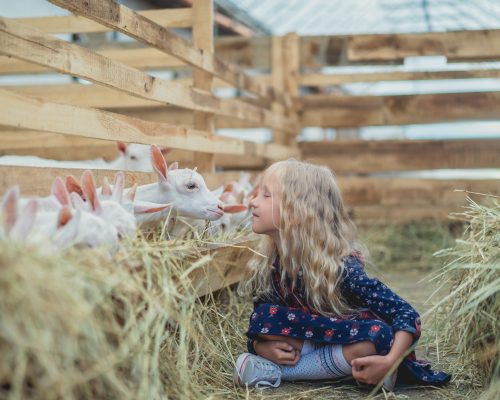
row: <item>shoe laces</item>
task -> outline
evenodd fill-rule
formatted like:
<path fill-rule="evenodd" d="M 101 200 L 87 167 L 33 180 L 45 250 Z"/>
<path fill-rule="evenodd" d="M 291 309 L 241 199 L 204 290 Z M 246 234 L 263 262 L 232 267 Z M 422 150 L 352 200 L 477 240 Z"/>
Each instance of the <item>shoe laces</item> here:
<path fill-rule="evenodd" d="M 277 365 L 270 361 L 265 360 L 254 359 L 254 364 L 257 371 L 257 379 L 259 379 L 255 386 L 256 388 L 267 387 L 278 387 L 281 383 L 281 371 Z M 271 382 L 274 380 L 274 383 Z"/>

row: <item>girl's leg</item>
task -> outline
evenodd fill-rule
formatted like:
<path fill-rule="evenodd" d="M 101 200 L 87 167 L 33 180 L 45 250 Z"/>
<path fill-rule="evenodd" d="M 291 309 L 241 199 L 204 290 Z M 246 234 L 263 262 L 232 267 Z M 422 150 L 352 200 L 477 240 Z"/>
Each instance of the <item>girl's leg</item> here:
<path fill-rule="evenodd" d="M 303 346 L 304 342 L 303 340 L 290 337 L 286 336 L 272 335 L 266 335 L 260 334 L 259 336 L 258 334 L 259 340 L 266 341 L 281 341 L 285 342 L 289 344 L 296 350 L 301 351 Z"/>
<path fill-rule="evenodd" d="M 302 355 L 298 363 L 294 366 L 281 366 L 282 375 L 282 379 L 287 381 L 337 379 L 352 375 L 351 361 L 358 357 L 362 357 L 376 354 L 375 346 L 370 341 L 365 341 L 347 345 L 323 345 L 310 353 Z"/>
<path fill-rule="evenodd" d="M 350 364 L 352 360 L 358 358 L 377 354 L 375 346 L 371 341 L 364 341 L 355 343 L 342 346 L 343 355 L 346 361 Z"/>

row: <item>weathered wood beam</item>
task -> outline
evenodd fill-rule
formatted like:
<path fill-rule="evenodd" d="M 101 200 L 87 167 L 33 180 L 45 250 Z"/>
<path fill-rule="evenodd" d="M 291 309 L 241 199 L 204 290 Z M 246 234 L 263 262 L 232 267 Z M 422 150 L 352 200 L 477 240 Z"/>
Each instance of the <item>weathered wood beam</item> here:
<path fill-rule="evenodd" d="M 75 13 L 83 15 L 88 18 L 128 35 L 145 44 L 161 50 L 180 59 L 193 67 L 199 68 L 224 80 L 238 88 L 252 93 L 262 98 L 280 102 L 288 106 L 292 104 L 291 98 L 285 94 L 255 81 L 248 75 L 244 73 L 237 67 L 214 56 L 213 52 L 208 52 L 193 45 L 179 36 L 158 24 L 126 7 L 111 0 L 49 0 L 50 2 Z"/>
<path fill-rule="evenodd" d="M 376 140 L 371 141 L 359 140 L 350 141 L 346 140 L 311 142 L 301 142 L 300 146 L 304 159 L 316 164 L 327 165 L 337 173 L 361 173 L 365 174 L 389 171 L 394 171 L 459 168 L 463 169 L 484 168 L 500 168 L 500 139 L 470 139 L 466 140 Z"/>
<path fill-rule="evenodd" d="M 479 30 L 465 31 L 420 33 L 412 34 L 390 34 L 368 35 L 354 35 L 350 37 L 347 53 L 347 58 L 352 61 L 361 61 L 400 60 L 410 56 L 424 56 L 439 55 L 446 56 L 448 60 L 454 60 L 500 59 L 500 30 Z"/>
<path fill-rule="evenodd" d="M 70 15 L 66 16 L 60 16 L 21 18 L 15 19 L 18 23 L 26 24 L 38 29 L 45 33 L 55 34 L 70 33 L 84 33 L 105 32 L 112 31 L 112 29 L 81 16 L 75 15 Z M 157 9 L 138 11 L 136 12 L 145 17 L 166 28 L 191 28 L 193 21 L 192 14 L 192 8 L 181 8 L 177 9 Z"/>
<path fill-rule="evenodd" d="M 301 97 L 303 110 L 302 119 L 302 126 L 336 127 L 348 127 L 417 124 L 465 120 L 485 120 L 500 119 L 500 92 L 472 92 L 466 93 L 429 94 L 388 96 L 343 96 L 321 95 L 305 96 Z"/>
<path fill-rule="evenodd" d="M 296 131 L 296 124 L 288 118 L 274 115 L 268 110 L 237 100 L 223 101 L 210 94 L 204 93 L 177 83 L 157 78 L 107 58 L 83 47 L 45 35 L 34 29 L 5 18 L 0 18 L 0 52 L 18 58 L 50 67 L 60 72 L 84 78 L 92 81 L 145 99 L 174 105 L 199 111 L 211 112 L 252 121 L 260 121 L 264 126 L 268 124 L 276 126 L 288 131 Z"/>
<path fill-rule="evenodd" d="M 443 80 L 466 79 L 495 78 L 500 78 L 500 69 L 478 69 L 476 70 L 460 70 L 438 71 L 414 71 L 410 72 L 402 71 L 380 72 L 368 73 L 349 73 L 307 74 L 299 76 L 300 84 L 304 86 L 320 86 L 339 85 L 358 82 L 404 81 L 425 80 Z"/>
<path fill-rule="evenodd" d="M 222 154 L 248 154 L 271 159 L 280 159 L 285 158 L 292 154 L 296 155 L 297 151 L 284 146 L 272 144 L 263 144 L 250 142 L 218 136 L 207 136 L 205 132 L 192 129 L 175 126 L 169 124 L 146 121 L 109 112 L 48 102 L 14 93 L 6 90 L 0 90 L 0 125 L 26 129 L 37 130 L 107 140 L 120 140 L 137 143 L 154 144 L 187 150 L 200 151 Z"/>

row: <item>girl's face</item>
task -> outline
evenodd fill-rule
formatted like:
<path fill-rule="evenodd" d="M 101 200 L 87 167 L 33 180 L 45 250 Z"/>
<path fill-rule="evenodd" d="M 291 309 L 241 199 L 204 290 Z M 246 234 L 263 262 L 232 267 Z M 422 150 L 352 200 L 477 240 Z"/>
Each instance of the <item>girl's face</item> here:
<path fill-rule="evenodd" d="M 281 197 L 280 192 L 276 189 L 279 187 L 278 183 L 278 179 L 275 174 L 265 173 L 258 188 L 256 196 L 250 201 L 250 206 L 252 209 L 252 228 L 255 233 L 270 235 L 276 239 L 279 234 L 280 208 Z"/>

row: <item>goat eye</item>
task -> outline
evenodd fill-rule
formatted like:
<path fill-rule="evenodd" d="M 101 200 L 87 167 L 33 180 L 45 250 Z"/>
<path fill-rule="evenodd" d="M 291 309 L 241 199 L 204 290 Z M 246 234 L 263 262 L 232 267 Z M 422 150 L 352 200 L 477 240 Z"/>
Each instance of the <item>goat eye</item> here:
<path fill-rule="evenodd" d="M 189 183 L 185 186 L 190 190 L 193 190 L 198 187 L 197 186 L 195 183 Z"/>
<path fill-rule="evenodd" d="M 130 155 L 130 159 L 135 161 L 136 159 L 137 161 L 137 157 L 132 155 L 131 157 Z"/>

